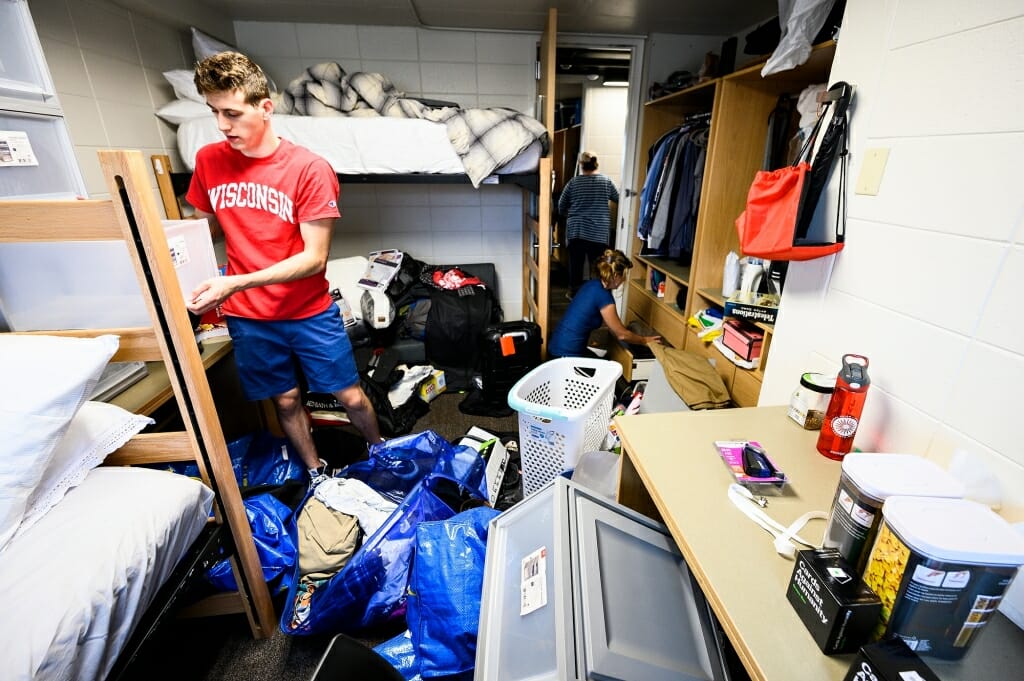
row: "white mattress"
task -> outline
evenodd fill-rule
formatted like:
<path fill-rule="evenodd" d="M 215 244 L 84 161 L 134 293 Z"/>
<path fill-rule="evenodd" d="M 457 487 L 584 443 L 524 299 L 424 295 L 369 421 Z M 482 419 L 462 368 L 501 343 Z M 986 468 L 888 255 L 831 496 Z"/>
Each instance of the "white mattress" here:
<path fill-rule="evenodd" d="M 338 174 L 407 174 L 411 173 L 454 174 L 465 173 L 465 168 L 452 147 L 443 124 L 421 119 L 381 117 L 321 117 L 273 115 L 274 131 L 278 136 L 305 147 L 324 157 Z M 216 119 L 211 115 L 187 120 L 180 124 L 177 131 L 179 151 L 189 170 L 193 170 L 197 151 L 204 145 L 224 140 L 224 135 L 218 130 Z M 536 169 L 542 145 L 537 140 L 525 151 L 496 172 L 500 174 L 531 172 Z"/>
<path fill-rule="evenodd" d="M 207 522 L 213 493 L 197 481 L 171 473 L 139 468 L 94 468 L 82 484 L 73 490 L 25 534 L 15 539 L 0 555 L 0 603 L 4 604 L 0 624 L 0 676 L 7 680 L 104 680 L 143 611 Z"/>

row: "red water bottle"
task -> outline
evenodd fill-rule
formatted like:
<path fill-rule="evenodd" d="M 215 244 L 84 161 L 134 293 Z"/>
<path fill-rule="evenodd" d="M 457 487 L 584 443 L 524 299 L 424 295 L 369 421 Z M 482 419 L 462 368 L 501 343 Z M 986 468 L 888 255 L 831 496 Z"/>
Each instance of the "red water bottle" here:
<path fill-rule="evenodd" d="M 857 430 L 870 382 L 867 371 L 868 359 L 864 356 L 849 354 L 843 356 L 843 366 L 837 377 L 835 388 L 828 406 L 817 443 L 817 449 L 822 455 L 835 460 L 841 460 L 851 451 L 855 434 Z"/>

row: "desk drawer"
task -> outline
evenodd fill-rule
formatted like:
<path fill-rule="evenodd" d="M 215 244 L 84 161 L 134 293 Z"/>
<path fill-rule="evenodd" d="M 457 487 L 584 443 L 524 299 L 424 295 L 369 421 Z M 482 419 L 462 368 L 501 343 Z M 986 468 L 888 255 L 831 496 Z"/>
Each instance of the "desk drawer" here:
<path fill-rule="evenodd" d="M 632 286 L 628 293 L 627 310 L 627 314 L 650 325 L 650 320 L 651 308 L 654 303 L 650 297 L 642 290 L 637 286 Z"/>
<path fill-rule="evenodd" d="M 757 405 L 762 384 L 759 376 L 751 370 L 736 368 L 732 387 L 730 391 L 733 401 L 737 406 L 744 407 L 752 407 Z"/>
<path fill-rule="evenodd" d="M 684 319 L 665 305 L 657 305 L 652 309 L 650 324 L 658 335 L 662 336 L 666 344 L 676 348 L 683 348 L 688 330 Z"/>

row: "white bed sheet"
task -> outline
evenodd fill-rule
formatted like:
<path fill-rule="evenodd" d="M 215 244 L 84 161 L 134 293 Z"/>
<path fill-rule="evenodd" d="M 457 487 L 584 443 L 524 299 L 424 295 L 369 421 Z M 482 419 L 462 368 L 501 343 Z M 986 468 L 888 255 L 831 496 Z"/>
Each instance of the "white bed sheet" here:
<path fill-rule="evenodd" d="M 0 621 L 0 677 L 11 680 L 104 680 L 141 615 L 208 520 L 213 494 L 207 487 L 192 479 L 171 473 L 140 468 L 114 467 L 95 469 L 25 534 L 15 539 L 0 556 L 0 600 L 4 611 Z"/>
<path fill-rule="evenodd" d="M 445 125 L 422 119 L 382 117 L 324 117 L 273 115 L 274 133 L 325 157 L 337 174 L 407 174 L 412 173 L 465 174 L 465 168 L 453 149 Z M 177 129 L 179 151 L 189 170 L 194 170 L 196 153 L 203 145 L 224 140 L 213 115 L 183 121 Z M 496 172 L 500 174 L 532 172 L 537 167 L 542 144 L 537 140 L 521 154 Z"/>

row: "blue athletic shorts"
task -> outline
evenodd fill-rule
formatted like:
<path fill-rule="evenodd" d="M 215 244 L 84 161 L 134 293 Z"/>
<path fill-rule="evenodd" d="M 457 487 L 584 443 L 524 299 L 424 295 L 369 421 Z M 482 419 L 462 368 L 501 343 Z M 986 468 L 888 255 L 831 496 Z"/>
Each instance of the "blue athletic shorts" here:
<path fill-rule="evenodd" d="M 251 400 L 260 400 L 284 393 L 299 385 L 295 370 L 295 360 L 301 367 L 310 391 L 330 393 L 359 384 L 359 376 L 353 356 L 351 344 L 345 331 L 338 308 L 333 304 L 325 311 L 312 317 L 298 320 L 272 321 L 254 320 L 237 317 L 227 317 L 228 329 L 233 342 L 240 381 L 246 397 Z"/>

